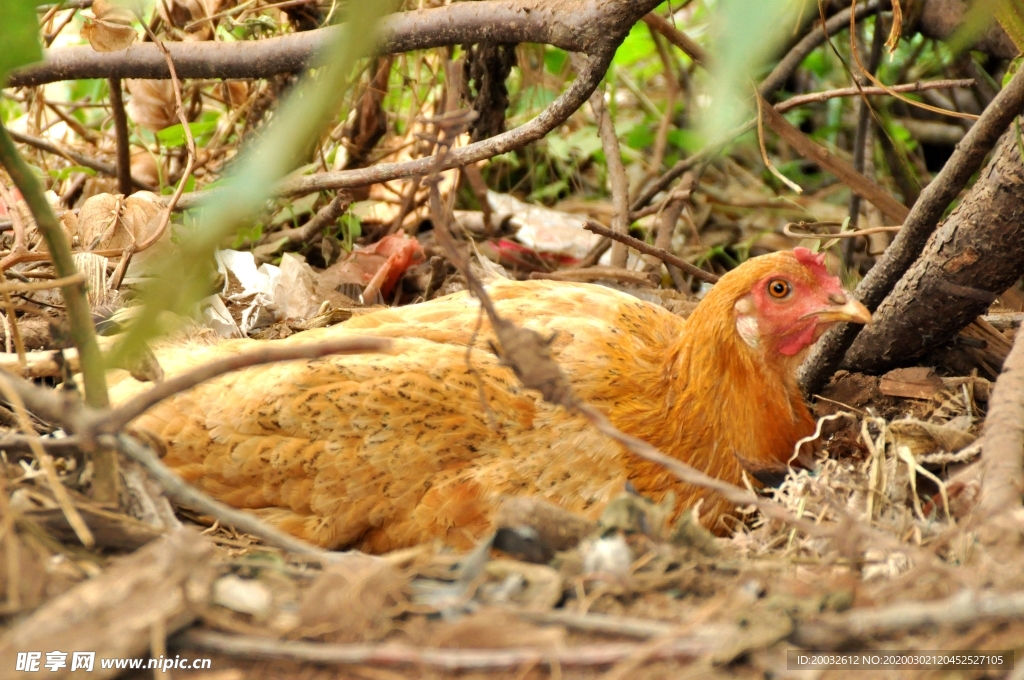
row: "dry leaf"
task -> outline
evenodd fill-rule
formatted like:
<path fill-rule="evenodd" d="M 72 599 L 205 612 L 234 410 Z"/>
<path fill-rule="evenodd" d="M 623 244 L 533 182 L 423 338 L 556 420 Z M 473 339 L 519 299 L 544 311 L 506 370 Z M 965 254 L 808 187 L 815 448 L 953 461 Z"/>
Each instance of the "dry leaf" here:
<path fill-rule="evenodd" d="M 213 37 L 215 25 L 214 21 L 201 21 L 219 12 L 224 0 L 162 0 L 158 5 L 158 10 L 162 19 L 167 23 L 176 27 L 186 29 L 186 40 L 195 41 L 208 40 Z"/>
<path fill-rule="evenodd" d="M 132 154 L 130 160 L 130 170 L 132 177 L 142 182 L 155 186 L 159 186 L 160 182 L 160 175 L 156 160 L 153 154 L 147 150 L 142 150 Z"/>
<path fill-rule="evenodd" d="M 246 81 L 236 80 L 225 80 L 222 85 L 223 96 L 232 108 L 237 108 L 243 105 L 247 101 L 249 94 L 249 86 Z"/>
<path fill-rule="evenodd" d="M 149 80 L 129 79 L 125 81 L 129 91 L 132 95 L 126 107 L 129 116 L 139 125 L 153 132 L 157 132 L 179 122 L 176 113 L 176 107 L 171 80 Z"/>
<path fill-rule="evenodd" d="M 163 206 L 159 197 L 151 192 L 138 192 L 125 199 L 121 194 L 100 194 L 89 198 L 81 208 L 78 218 L 78 234 L 81 247 L 88 249 L 117 249 L 126 247 L 133 243 L 140 243 L 146 240 L 156 227 Z"/>
<path fill-rule="evenodd" d="M 888 428 L 895 446 L 907 446 L 916 458 L 920 456 L 938 452 L 957 452 L 973 443 L 977 437 L 970 433 L 949 424 L 943 425 L 908 418 L 891 422 Z"/>
<path fill-rule="evenodd" d="M 131 25 L 134 18 L 132 11 L 126 8 L 113 5 L 105 0 L 97 0 L 93 3 L 92 10 L 95 19 L 87 18 L 81 32 L 82 36 L 86 38 L 94 50 L 101 52 L 111 52 L 125 49 L 137 39 L 136 31 Z"/>

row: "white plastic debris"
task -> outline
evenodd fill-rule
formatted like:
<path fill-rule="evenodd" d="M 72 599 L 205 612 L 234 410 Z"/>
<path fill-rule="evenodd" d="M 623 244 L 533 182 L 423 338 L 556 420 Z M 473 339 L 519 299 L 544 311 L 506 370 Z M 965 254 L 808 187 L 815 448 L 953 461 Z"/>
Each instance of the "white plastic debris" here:
<path fill-rule="evenodd" d="M 268 587 L 258 580 L 244 579 L 234 575 L 227 575 L 217 579 L 213 587 L 213 602 L 219 605 L 237 612 L 251 615 L 258 619 L 265 618 L 270 612 L 273 602 L 273 597 Z"/>
<path fill-rule="evenodd" d="M 588 574 L 603 573 L 619 576 L 627 575 L 633 560 L 632 551 L 625 539 L 620 533 L 616 533 L 588 541 L 581 545 L 581 550 L 583 554 L 584 572 Z"/>
<path fill-rule="evenodd" d="M 497 213 L 511 215 L 509 223 L 517 229 L 515 238 L 522 244 L 539 252 L 562 254 L 577 258 L 584 258 L 601 238 L 597 235 L 584 229 L 585 217 L 522 202 L 512 196 L 488 191 L 488 201 L 492 210 Z"/>
<path fill-rule="evenodd" d="M 218 294 L 203 299 L 199 303 L 203 325 L 215 331 L 220 338 L 243 338 L 241 331 Z"/>
<path fill-rule="evenodd" d="M 227 299 L 248 304 L 242 314 L 239 331 L 244 336 L 254 329 L 264 327 L 278 321 L 290 319 L 305 319 L 315 315 L 321 306 L 315 292 L 313 269 L 299 257 L 290 253 L 283 255 L 281 267 L 265 264 L 257 268 L 252 253 L 229 250 L 217 251 L 216 257 L 218 268 L 227 280 L 228 271 L 240 284 L 242 291 L 231 294 Z"/>

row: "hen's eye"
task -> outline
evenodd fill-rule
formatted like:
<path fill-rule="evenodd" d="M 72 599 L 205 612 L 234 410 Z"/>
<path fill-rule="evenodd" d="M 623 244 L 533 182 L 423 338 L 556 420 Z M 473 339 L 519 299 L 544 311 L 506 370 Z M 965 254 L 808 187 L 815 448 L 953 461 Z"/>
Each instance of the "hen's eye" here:
<path fill-rule="evenodd" d="M 791 292 L 791 285 L 786 281 L 782 279 L 773 279 L 768 284 L 767 288 L 768 292 L 773 298 L 780 299 L 786 298 Z"/>

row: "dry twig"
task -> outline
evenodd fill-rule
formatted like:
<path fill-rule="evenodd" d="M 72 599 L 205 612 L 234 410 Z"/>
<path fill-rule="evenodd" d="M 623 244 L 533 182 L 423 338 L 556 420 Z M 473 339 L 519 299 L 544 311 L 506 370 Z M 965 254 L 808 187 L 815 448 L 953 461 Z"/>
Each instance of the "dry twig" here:
<path fill-rule="evenodd" d="M 617 233 L 589 219 L 585 223 L 584 228 L 595 233 L 626 244 L 645 254 L 652 255 L 671 265 L 676 267 L 702 281 L 714 284 L 719 280 L 719 276 L 704 270 L 661 248 L 651 246 L 626 234 Z"/>

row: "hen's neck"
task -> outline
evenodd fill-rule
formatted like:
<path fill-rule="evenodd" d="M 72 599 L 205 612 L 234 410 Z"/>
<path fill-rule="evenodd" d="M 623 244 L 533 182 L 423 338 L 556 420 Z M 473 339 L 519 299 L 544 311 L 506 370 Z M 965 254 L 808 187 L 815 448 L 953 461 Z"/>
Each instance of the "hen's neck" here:
<path fill-rule="evenodd" d="M 736 331 L 732 306 L 723 304 L 702 305 L 686 323 L 682 335 L 671 342 L 663 356 L 657 384 L 651 386 L 651 400 L 661 400 L 662 407 L 656 416 L 635 424 L 638 434 L 675 457 L 685 460 L 709 473 L 737 483 L 741 478 L 741 459 L 756 466 L 776 466 L 790 459 L 797 440 L 813 431 L 813 421 L 803 401 L 795 378 L 796 362 L 783 357 L 774 358 L 744 342 Z"/>

